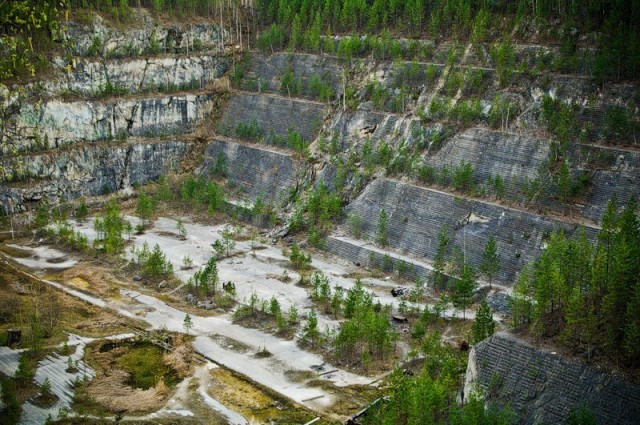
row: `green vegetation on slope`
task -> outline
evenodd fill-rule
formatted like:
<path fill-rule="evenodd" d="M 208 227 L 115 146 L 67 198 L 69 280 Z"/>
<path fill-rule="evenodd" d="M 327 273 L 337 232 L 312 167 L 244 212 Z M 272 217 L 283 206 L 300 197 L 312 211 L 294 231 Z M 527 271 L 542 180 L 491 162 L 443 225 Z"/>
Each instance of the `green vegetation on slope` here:
<path fill-rule="evenodd" d="M 322 35 L 353 33 L 383 34 L 387 31 L 399 32 L 412 37 L 417 37 L 469 39 L 475 43 L 486 41 L 492 31 L 496 29 L 489 26 L 489 22 L 498 23 L 502 16 L 509 16 L 508 22 L 523 30 L 532 22 L 544 23 L 557 19 L 562 20 L 563 28 L 555 32 L 551 41 L 561 43 L 562 68 L 572 68 L 577 63 L 577 43 L 581 32 L 602 31 L 599 43 L 601 50 L 596 54 L 593 75 L 600 81 L 613 79 L 636 78 L 640 73 L 640 0 L 624 1 L 586 0 L 579 1 L 523 0 L 508 2 L 476 2 L 469 0 L 324 0 L 320 1 L 258 0 L 257 6 L 260 23 L 265 30 L 257 42 L 258 47 L 272 50 L 288 48 L 314 51 L 327 50 L 327 41 Z M 393 42 L 387 34 L 388 44 L 381 40 L 381 47 L 395 57 L 402 49 L 397 41 Z M 342 43 L 338 51 L 356 54 L 360 50 L 353 39 L 348 43 Z M 329 50 L 333 52 L 335 47 L 329 39 Z M 510 31 L 512 26 L 500 30 Z"/>
<path fill-rule="evenodd" d="M 437 333 L 425 338 L 420 351 L 425 354 L 425 361 L 421 371 L 414 377 L 397 368 L 389 377 L 390 389 L 388 402 L 378 404 L 361 419 L 363 424 L 495 424 L 504 424 L 515 423 L 515 415 L 508 409 L 500 410 L 492 404 L 485 409 L 485 402 L 479 397 L 472 397 L 470 401 L 462 406 L 457 404 L 456 399 L 460 383 L 460 374 L 464 372 L 466 355 L 460 351 L 442 343 Z"/>
<path fill-rule="evenodd" d="M 43 54 L 53 41 L 60 41 L 61 18 L 60 12 L 64 7 L 64 1 L 59 2 L 41 0 L 29 1 L 24 0 L 20 1 L 0 1 L 0 81 L 19 76 L 34 76 L 36 72 L 46 67 L 48 62 Z"/>
<path fill-rule="evenodd" d="M 596 247 L 593 246 L 582 231 L 576 240 L 569 240 L 562 234 L 552 234 L 544 252 L 535 262 L 522 271 L 515 286 L 512 307 L 514 326 L 529 326 L 536 335 L 548 337 L 558 336 L 560 341 L 578 353 L 585 353 L 588 358 L 602 353 L 608 358 L 622 360 L 628 367 L 637 368 L 640 364 L 640 254 L 640 221 L 637 214 L 637 202 L 631 201 L 621 213 L 616 209 L 615 202 L 611 201 L 608 206 Z"/>

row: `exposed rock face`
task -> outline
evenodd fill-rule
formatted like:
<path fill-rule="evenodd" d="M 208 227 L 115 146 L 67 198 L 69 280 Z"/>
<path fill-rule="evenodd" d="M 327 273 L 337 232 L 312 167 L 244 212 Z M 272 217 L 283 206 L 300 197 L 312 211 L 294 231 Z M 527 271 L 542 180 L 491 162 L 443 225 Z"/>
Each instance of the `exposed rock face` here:
<path fill-rule="evenodd" d="M 474 173 L 475 184 L 483 183 L 495 176 L 499 175 L 506 181 L 505 185 L 512 190 L 517 190 L 514 186 L 526 179 L 535 179 L 539 169 L 547 159 L 549 154 L 549 142 L 545 140 L 534 139 L 530 137 L 481 129 L 469 129 L 448 142 L 440 150 L 427 160 L 428 164 L 438 168 L 447 167 L 451 170 L 464 162 L 472 164 Z"/>
<path fill-rule="evenodd" d="M 584 203 L 581 207 L 581 211 L 584 217 L 600 222 L 605 212 L 606 207 L 610 199 L 615 196 L 619 205 L 624 205 L 633 197 L 640 198 L 640 152 L 627 150 L 595 146 L 577 145 L 572 149 L 571 156 L 579 171 L 593 177 Z"/>
<path fill-rule="evenodd" d="M 65 22 L 67 38 L 72 41 L 74 54 L 81 56 L 87 56 L 91 51 L 92 45 L 100 44 L 100 48 L 96 53 L 111 56 L 135 56 L 155 49 L 159 49 L 158 53 L 169 53 L 186 51 L 189 45 L 191 49 L 199 45 L 209 49 L 218 47 L 223 37 L 228 38 L 226 31 L 222 32 L 217 24 L 203 20 L 194 24 L 175 23 L 169 24 L 156 21 L 149 12 L 143 9 L 133 9 L 135 26 L 123 29 L 110 26 L 99 16 L 95 16 L 91 23 Z"/>
<path fill-rule="evenodd" d="M 292 158 L 290 154 L 285 154 L 264 149 L 220 140 L 215 140 L 207 147 L 204 168 L 206 175 L 212 174 L 217 162 L 222 158 L 226 164 L 226 172 L 228 179 L 228 185 L 232 189 L 237 190 L 237 197 L 253 203 L 260 196 L 264 202 L 280 205 L 287 199 L 290 190 L 296 187 L 306 175 L 307 167 Z"/>
<path fill-rule="evenodd" d="M 128 27 L 113 27 L 96 14 L 89 22 L 66 22 L 66 36 L 72 41 L 73 58 L 57 58 L 53 60 L 54 69 L 44 80 L 22 86 L 0 87 L 1 109 L 5 120 L 1 129 L 0 176 L 3 182 L 0 193 L 5 212 L 20 212 L 34 208 L 39 200 L 46 199 L 51 203 L 64 202 L 79 196 L 90 196 L 127 188 L 133 184 L 143 184 L 179 167 L 193 143 L 183 137 L 208 120 L 218 104 L 221 96 L 207 92 L 210 83 L 223 76 L 228 68 L 227 60 L 220 51 L 225 33 L 214 23 L 204 20 L 187 24 L 160 22 L 145 9 L 133 9 L 135 16 Z"/>
<path fill-rule="evenodd" d="M 354 146 L 361 145 L 368 139 L 374 142 L 383 141 L 394 144 L 401 140 L 405 140 L 410 143 L 415 143 L 416 141 L 412 134 L 412 128 L 419 127 L 419 120 L 414 118 L 385 113 L 377 111 L 358 110 L 353 112 L 340 112 L 333 115 L 327 127 L 338 139 L 340 149 L 346 149 Z"/>
<path fill-rule="evenodd" d="M 397 271 L 400 276 L 406 279 L 414 281 L 420 279 L 425 283 L 432 272 L 432 267 L 425 263 L 406 259 L 393 253 L 389 253 L 370 244 L 354 243 L 354 241 L 343 237 L 333 236 L 328 236 L 326 240 L 325 249 L 338 257 L 346 259 L 356 264 L 374 269 L 380 269 L 391 274 L 392 270 L 384 270 L 387 268 Z"/>
<path fill-rule="evenodd" d="M 290 98 L 245 93 L 241 93 L 230 100 L 225 110 L 221 123 L 221 130 L 222 134 L 234 135 L 238 123 L 249 124 L 254 120 L 268 142 L 272 142 L 273 136 L 286 137 L 290 128 L 296 130 L 305 141 L 310 142 L 314 140 L 319 132 L 327 107 L 322 103 Z"/>
<path fill-rule="evenodd" d="M 468 400 L 473 391 L 478 388 L 485 393 L 488 400 L 509 406 L 514 410 L 521 424 L 554 423 L 564 423 L 572 408 L 577 408 L 584 403 L 589 407 L 601 424 L 637 424 L 640 417 L 640 386 L 621 379 L 611 374 L 561 357 L 548 351 L 536 348 L 506 333 L 499 333 L 474 346 L 470 352 L 463 393 L 464 401 Z"/>
<path fill-rule="evenodd" d="M 10 144 L 20 151 L 31 151 L 41 149 L 56 148 L 80 142 L 118 139 L 123 140 L 130 136 L 160 136 L 190 132 L 197 122 L 209 116 L 214 100 L 214 95 L 199 95 L 188 94 L 182 95 L 139 98 L 110 99 L 105 101 L 89 102 L 84 101 L 68 102 L 53 100 L 40 104 L 24 103 L 6 131 Z"/>
<path fill-rule="evenodd" d="M 189 148 L 189 143 L 182 141 L 171 141 L 163 143 L 143 143 L 124 146 L 85 146 L 59 152 L 54 155 L 47 153 L 26 157 L 24 165 L 26 175 L 31 176 L 26 180 L 3 184 L 0 188 L 0 202 L 4 207 L 6 213 L 16 213 L 31 209 L 40 201 L 46 199 L 52 204 L 63 202 L 83 196 L 94 196 L 127 188 L 134 184 L 144 184 L 177 169 Z"/>
<path fill-rule="evenodd" d="M 488 203 L 458 198 L 451 194 L 385 179 L 378 179 L 369 184 L 358 198 L 346 207 L 347 214 L 356 214 L 361 217 L 363 235 L 370 240 L 375 240 L 378 219 L 381 209 L 385 209 L 389 217 L 388 233 L 390 246 L 406 251 L 418 257 L 433 260 L 436 254 L 438 233 L 444 226 L 448 228 L 451 242 L 464 251 L 467 262 L 477 267 L 481 264 L 483 251 L 487 240 L 492 234 L 495 238 L 501 261 L 501 268 L 496 280 L 507 283 L 513 282 L 517 273 L 524 265 L 538 256 L 547 237 L 555 230 L 562 229 L 570 236 L 579 226 Z M 586 227 L 587 236 L 594 237 L 595 229 Z"/>
<path fill-rule="evenodd" d="M 207 54 L 193 56 L 169 56 L 98 60 L 94 59 L 79 58 L 74 62 L 75 66 L 68 74 L 65 69 L 67 62 L 60 58 L 56 60 L 56 64 L 60 71 L 60 77 L 56 80 L 48 80 L 41 83 L 39 89 L 48 97 L 63 95 L 99 96 L 111 90 L 125 91 L 129 93 L 186 90 L 197 90 L 203 88 L 209 83 L 222 76 L 228 70 L 228 64 L 225 58 L 221 58 Z"/>

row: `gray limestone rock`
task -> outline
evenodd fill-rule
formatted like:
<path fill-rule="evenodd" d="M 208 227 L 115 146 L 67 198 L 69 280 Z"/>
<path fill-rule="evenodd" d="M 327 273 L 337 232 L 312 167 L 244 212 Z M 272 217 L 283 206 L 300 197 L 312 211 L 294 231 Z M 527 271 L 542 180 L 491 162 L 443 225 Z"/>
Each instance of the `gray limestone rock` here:
<path fill-rule="evenodd" d="M 596 417 L 599 424 L 636 425 L 640 416 L 640 386 L 617 376 L 607 371 L 599 370 L 573 360 L 566 359 L 553 352 L 535 347 L 507 333 L 499 333 L 472 347 L 469 355 L 469 359 L 462 396 L 466 401 L 477 387 L 485 394 L 487 400 L 511 407 L 518 417 L 518 423 L 524 424 L 555 423 L 564 423 L 571 410 L 580 407 L 584 402 Z"/>

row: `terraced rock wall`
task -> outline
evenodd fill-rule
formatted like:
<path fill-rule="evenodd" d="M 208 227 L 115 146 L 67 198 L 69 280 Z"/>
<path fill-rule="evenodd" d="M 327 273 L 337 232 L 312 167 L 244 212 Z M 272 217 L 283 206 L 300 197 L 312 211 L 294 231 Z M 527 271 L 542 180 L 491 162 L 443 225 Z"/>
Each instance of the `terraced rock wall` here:
<path fill-rule="evenodd" d="M 260 197 L 264 202 L 278 205 L 287 198 L 290 190 L 300 184 L 308 171 L 308 167 L 292 158 L 290 154 L 268 150 L 263 148 L 250 146 L 222 140 L 214 140 L 207 146 L 204 167 L 204 175 L 211 175 L 214 171 L 216 164 L 222 157 L 226 165 L 227 185 L 236 191 L 235 195 L 240 199 L 252 202 Z"/>
<path fill-rule="evenodd" d="M 426 283 L 433 269 L 428 265 L 414 260 L 408 260 L 398 255 L 379 249 L 372 244 L 337 236 L 328 236 L 326 242 L 325 249 L 333 254 L 350 261 L 357 265 L 374 269 L 380 269 L 385 272 L 390 273 L 395 271 L 403 278 L 414 281 L 419 279 Z"/>
<path fill-rule="evenodd" d="M 442 149 L 427 159 L 426 163 L 437 168 L 447 167 L 450 171 L 464 162 L 472 164 L 473 170 L 474 184 L 485 184 L 490 178 L 500 175 L 512 191 L 518 191 L 519 183 L 527 179 L 535 179 L 539 170 L 548 158 L 549 152 L 549 141 L 536 139 L 527 136 L 491 131 L 484 129 L 469 129 L 446 143 Z"/>
<path fill-rule="evenodd" d="M 17 213 L 32 209 L 39 201 L 46 200 L 51 204 L 65 202 L 83 196 L 95 196 L 127 188 L 134 184 L 139 185 L 149 182 L 178 169 L 189 149 L 190 143 L 183 141 L 170 141 L 158 143 L 140 143 L 121 146 L 84 146 L 62 151 L 32 155 L 26 158 L 23 166 L 25 174 L 29 177 L 22 180 L 6 183 L 0 187 L 0 203 L 5 207 L 5 213 Z"/>
<path fill-rule="evenodd" d="M 640 386 L 624 380 L 606 371 L 601 371 L 575 361 L 565 359 L 555 353 L 534 347 L 506 333 L 499 333 L 471 348 L 462 396 L 467 400 L 476 388 L 481 389 L 489 400 L 510 406 L 518 417 L 518 423 L 525 424 L 552 423 L 564 423 L 571 410 L 586 404 L 596 417 L 598 423 L 628 425 L 636 424 L 640 415 Z"/>
<path fill-rule="evenodd" d="M 364 238 L 374 241 L 380 212 L 383 208 L 389 216 L 388 234 L 390 246 L 420 258 L 432 261 L 436 253 L 439 231 L 446 227 L 452 242 L 463 252 L 467 262 L 477 267 L 481 264 L 482 255 L 487 239 L 493 235 L 496 240 L 502 266 L 496 280 L 509 284 L 515 280 L 516 273 L 527 263 L 538 256 L 547 237 L 556 229 L 563 229 L 569 236 L 577 231 L 579 226 L 484 202 L 459 198 L 451 194 L 385 179 L 377 179 L 368 185 L 360 195 L 346 209 L 348 214 L 358 215 L 361 219 Z M 587 234 L 593 238 L 596 229 L 586 227 Z"/>
<path fill-rule="evenodd" d="M 248 93 L 241 93 L 231 98 L 224 112 L 220 126 L 220 133 L 230 136 L 236 135 L 237 124 L 250 124 L 255 120 L 260 131 L 267 141 L 271 142 L 274 136 L 287 137 L 289 129 L 295 129 L 305 141 L 310 142 L 315 140 L 324 119 L 326 108 L 325 104 L 305 100 Z"/>
<path fill-rule="evenodd" d="M 222 38 L 228 38 L 228 32 L 220 28 L 218 24 L 204 19 L 197 22 L 188 23 L 174 22 L 163 22 L 155 19 L 146 9 L 132 9 L 134 25 L 124 28 L 111 25 L 101 17 L 97 15 L 89 22 L 69 21 L 64 23 L 67 28 L 66 33 L 67 37 L 71 42 L 74 55 L 83 56 L 94 54 L 110 56 L 134 56 L 155 51 L 165 53 L 186 52 L 189 47 L 192 51 L 196 45 L 206 49 L 220 49 Z"/>
<path fill-rule="evenodd" d="M 197 90 L 205 88 L 207 84 L 221 77 L 229 69 L 226 58 L 208 54 L 198 54 L 194 56 L 181 55 L 177 56 L 163 56 L 141 57 L 102 60 L 98 59 L 78 58 L 74 62 L 74 66 L 68 74 L 65 68 L 67 64 L 65 60 L 59 59 L 55 63 L 61 72 L 59 78 L 41 82 L 37 88 L 43 94 L 49 97 L 62 96 L 83 96 L 94 97 L 106 94 L 110 91 L 117 91 L 129 93 L 186 90 Z"/>
<path fill-rule="evenodd" d="M 131 136 L 144 136 L 149 137 L 188 133 L 195 127 L 196 123 L 209 117 L 216 97 L 208 94 L 186 94 L 140 98 L 117 98 L 94 102 L 79 101 L 71 102 L 52 100 L 42 104 L 24 103 L 6 131 L 10 146 L 22 152 L 61 147 L 81 142 L 119 139 L 124 140 Z"/>

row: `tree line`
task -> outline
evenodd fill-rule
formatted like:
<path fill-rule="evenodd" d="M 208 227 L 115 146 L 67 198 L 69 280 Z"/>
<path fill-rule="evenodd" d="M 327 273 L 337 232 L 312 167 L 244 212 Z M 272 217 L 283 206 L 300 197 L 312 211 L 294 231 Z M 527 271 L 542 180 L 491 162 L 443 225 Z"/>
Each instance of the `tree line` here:
<path fill-rule="evenodd" d="M 402 30 L 410 34 L 423 34 L 428 31 L 439 30 L 444 35 L 448 34 L 469 35 L 475 18 L 482 11 L 489 14 L 516 14 L 518 19 L 528 19 L 532 18 L 553 19 L 559 18 L 571 22 L 575 25 L 584 25 L 585 29 L 596 29 L 604 25 L 616 22 L 638 28 L 640 20 L 640 0 L 520 0 L 507 2 L 462 0 L 267 0 L 256 0 L 256 7 L 261 24 L 266 27 L 274 23 L 290 28 L 298 18 L 303 27 L 309 28 L 317 18 L 322 21 L 324 31 L 330 27 L 336 32 L 369 31 L 378 31 L 384 29 Z"/>
<path fill-rule="evenodd" d="M 601 81 L 635 78 L 640 74 L 640 0 L 623 1 L 591 0 L 526 0 L 507 2 L 454 0 L 257 0 L 256 8 L 262 35 L 257 38 L 257 45 L 282 48 L 321 47 L 320 35 L 330 36 L 334 34 L 380 34 L 387 31 L 411 37 L 428 37 L 436 40 L 442 38 L 468 39 L 474 43 L 487 41 L 491 22 L 499 22 L 502 16 L 511 16 L 509 21 L 524 29 L 531 22 L 560 19 L 563 27 L 555 33 L 555 39 L 561 46 L 563 57 L 574 57 L 577 50 L 577 42 L 581 32 L 601 31 L 598 43 L 600 50 L 595 54 L 593 70 L 594 76 Z"/>
<path fill-rule="evenodd" d="M 0 2 L 0 32 L 1 42 L 0 80 L 21 76 L 31 76 L 48 65 L 45 52 L 50 51 L 51 41 L 60 41 L 60 30 L 63 18 L 67 19 L 69 11 L 94 10 L 109 14 L 114 19 L 124 21 L 132 19 L 131 7 L 144 7 L 155 12 L 169 13 L 178 16 L 203 16 L 218 21 L 228 32 L 230 39 L 225 41 L 247 47 L 265 45 L 271 48 L 306 48 L 319 51 L 323 37 L 335 34 L 382 34 L 390 31 L 397 35 L 416 37 L 469 39 L 474 42 L 485 42 L 488 36 L 491 22 L 499 22 L 502 16 L 511 15 L 510 21 L 522 27 L 535 20 L 561 19 L 563 23 L 556 36 L 565 56 L 569 57 L 576 52 L 578 39 L 582 32 L 599 31 L 599 49 L 594 58 L 593 75 L 601 81 L 635 78 L 640 74 L 640 0 L 522 0 L 511 2 L 456 0 L 203 0 L 86 0 L 30 1 L 23 0 Z"/>

